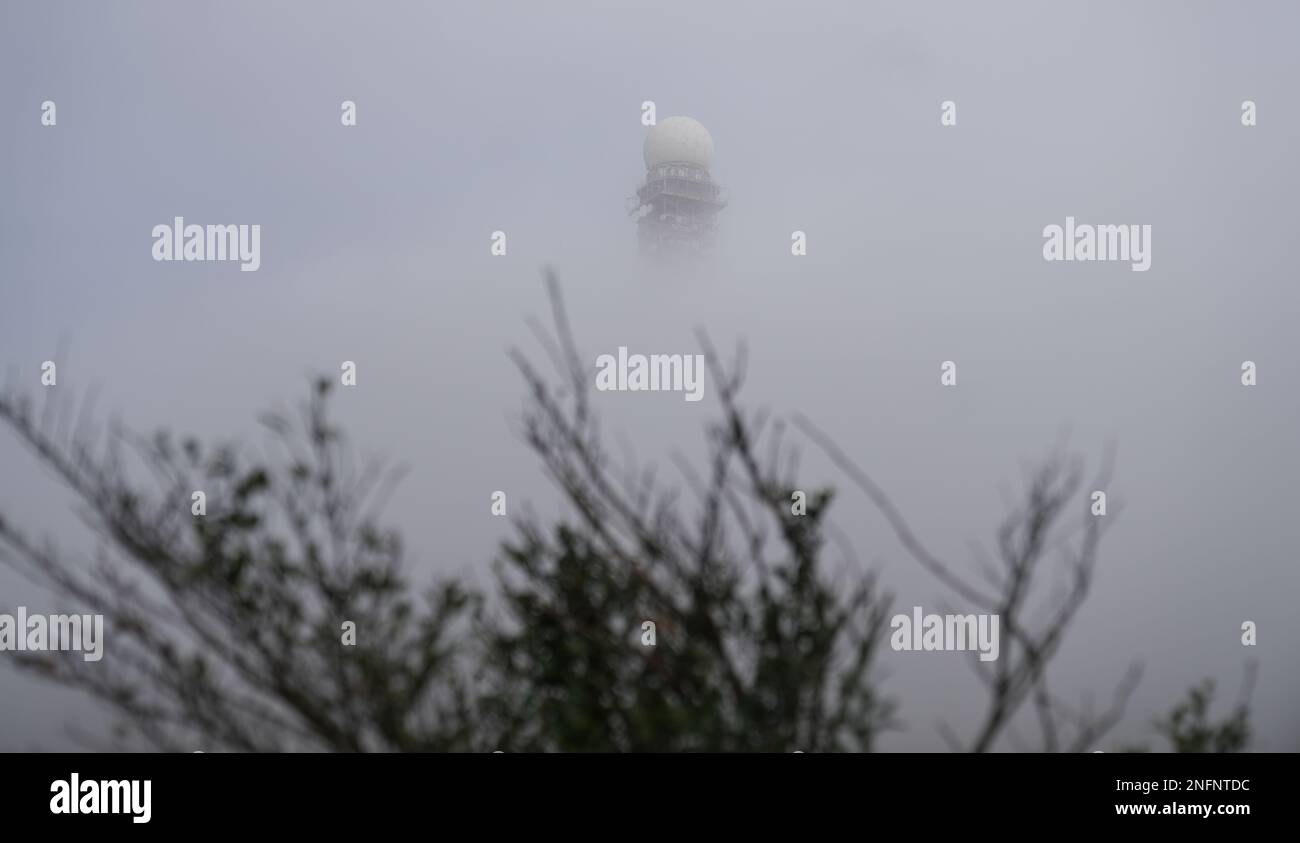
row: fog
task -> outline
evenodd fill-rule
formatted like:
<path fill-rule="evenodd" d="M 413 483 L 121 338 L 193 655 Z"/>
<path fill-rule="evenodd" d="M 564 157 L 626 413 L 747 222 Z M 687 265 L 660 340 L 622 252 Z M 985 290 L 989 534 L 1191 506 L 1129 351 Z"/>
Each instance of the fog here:
<path fill-rule="evenodd" d="M 936 553 L 968 566 L 970 540 L 989 543 L 1028 467 L 1063 439 L 1094 466 L 1108 440 L 1118 443 L 1110 506 L 1124 508 L 1103 543 L 1094 587 L 1051 671 L 1057 695 L 1105 703 L 1132 658 L 1147 670 L 1111 743 L 1154 742 L 1150 722 L 1204 676 L 1234 697 L 1247 658 L 1258 660 L 1252 749 L 1300 751 L 1295 484 L 1300 468 L 1294 231 L 1300 110 L 1299 10 L 1292 4 L 1254 3 L 1249 12 L 1203 3 L 706 4 L 669 2 L 602 4 L 5 3 L 0 39 L 0 375 L 38 391 L 41 364 L 67 347 L 57 386 L 80 394 L 97 386 L 104 414 L 134 427 L 257 441 L 256 413 L 304 397 L 308 377 L 357 362 L 358 387 L 338 392 L 338 414 L 363 452 L 390 456 L 410 468 L 386 515 L 406 536 L 414 580 L 449 574 L 490 585 L 490 562 L 510 525 L 488 511 L 492 490 L 550 514 L 560 501 L 515 429 L 524 384 L 505 353 L 512 345 L 545 360 L 525 321 L 548 312 L 541 267 L 557 269 L 584 357 L 616 352 L 698 353 L 697 327 L 725 349 L 744 338 L 750 353 L 745 403 L 812 418 L 874 476 Z M 641 103 L 701 120 L 716 144 L 712 175 L 730 191 L 713 260 L 696 271 L 668 274 L 643 268 L 624 203 L 643 175 Z M 883 689 L 900 700 L 906 729 L 882 737 L 882 750 L 942 750 L 937 721 L 967 734 L 985 702 L 968 655 L 885 651 Z M 955 601 L 912 562 L 869 501 L 809 446 L 804 484 L 840 488 L 832 518 L 894 594 L 897 611 Z M 73 748 L 69 723 L 92 735 L 109 721 L 77 692 L 37 683 L 0 654 L 0 750 Z M 698 404 L 671 393 L 598 393 L 595 407 L 646 461 L 703 453 L 703 424 L 720 412 L 713 383 Z M 0 513 L 76 553 L 95 549 L 64 492 L 6 429 L 0 432 Z M 178 215 L 190 222 L 260 224 L 261 267 L 153 261 L 150 230 Z M 1043 227 L 1066 220 L 1152 226 L 1151 269 L 1134 273 L 1127 262 L 1044 262 Z M 0 566 L 0 610 L 55 611 L 60 604 Z M 940 362 L 957 363 L 958 386 L 940 387 Z M 341 101 L 356 102 L 358 126 L 340 126 Z M 57 102 L 57 127 L 41 126 L 41 101 Z M 1258 126 L 1241 125 L 1241 102 L 1257 102 Z M 791 256 L 792 231 L 807 232 L 808 255 Z M 957 125 L 940 126 L 942 101 L 956 102 Z M 1241 645 L 1242 622 L 1258 624 L 1258 646 Z M 507 255 L 489 254 L 494 230 L 507 232 Z M 1244 360 L 1258 364 L 1258 385 L 1241 386 Z"/>

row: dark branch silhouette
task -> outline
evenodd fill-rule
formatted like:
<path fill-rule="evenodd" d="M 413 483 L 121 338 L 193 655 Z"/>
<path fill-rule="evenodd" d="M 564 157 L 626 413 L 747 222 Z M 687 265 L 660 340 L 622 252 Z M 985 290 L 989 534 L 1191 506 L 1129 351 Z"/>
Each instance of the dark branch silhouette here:
<path fill-rule="evenodd" d="M 891 603 L 874 574 L 857 572 L 846 586 L 826 562 L 828 537 L 852 560 L 854 553 L 830 521 L 831 489 L 811 490 L 805 515 L 791 509 L 800 457 L 784 423 L 738 403 L 747 360 L 742 346 L 729 366 L 700 334 L 721 417 L 707 428 L 707 457 L 698 465 L 674 453 L 684 489 L 659 482 L 653 468 L 611 458 L 590 401 L 591 374 L 578 350 L 555 278 L 548 275 L 553 331 L 531 325 L 559 380 L 553 382 L 519 349 L 510 352 L 529 393 L 519 430 L 569 507 L 558 524 L 522 517 L 500 553 L 496 590 L 480 595 L 451 580 L 417 593 L 403 574 L 404 549 L 398 533 L 381 525 L 383 507 L 400 475 L 382 464 L 362 461 L 328 415 L 330 381 L 318 380 L 298 415 L 268 413 L 269 453 L 94 425 L 92 394 L 78 409 L 62 388 L 48 389 L 42 413 L 17 386 L 0 393 L 0 419 L 74 495 L 100 546 L 93 560 L 82 560 L 30 535 L 0 513 L 0 559 L 81 611 L 104 614 L 109 635 L 105 659 L 92 665 L 68 653 L 17 653 L 23 667 L 92 695 L 117 716 L 122 728 L 101 746 L 176 750 L 487 751 L 865 751 L 900 720 L 876 670 Z M 1035 470 L 1024 499 L 997 531 L 997 557 L 977 547 L 971 568 L 984 572 L 983 583 L 931 552 L 878 484 L 811 421 L 796 415 L 793 427 L 828 455 L 881 512 L 909 556 L 965 605 L 999 615 L 1005 636 L 998 661 L 974 664 L 987 692 L 984 716 L 967 739 L 939 727 L 953 748 L 992 750 L 1027 704 L 1040 728 L 1042 751 L 1085 751 L 1120 721 L 1140 672 L 1130 667 L 1102 712 L 1067 704 L 1049 693 L 1047 671 L 1090 587 L 1107 519 L 1088 514 L 1080 464 L 1057 455 Z M 1207 688 L 1165 732 L 1177 748 L 1240 749 L 1248 734 L 1244 700 L 1224 736 L 1206 739 Z M 1051 596 L 1042 584 L 1053 567 L 1067 576 L 1065 592 Z M 1105 488 L 1113 458 L 1109 451 L 1093 488 Z M 207 514 L 190 511 L 194 491 L 206 494 Z M 355 623 L 355 645 L 343 643 L 343 623 Z M 1077 509 L 1083 518 L 1071 528 L 1064 517 Z"/>

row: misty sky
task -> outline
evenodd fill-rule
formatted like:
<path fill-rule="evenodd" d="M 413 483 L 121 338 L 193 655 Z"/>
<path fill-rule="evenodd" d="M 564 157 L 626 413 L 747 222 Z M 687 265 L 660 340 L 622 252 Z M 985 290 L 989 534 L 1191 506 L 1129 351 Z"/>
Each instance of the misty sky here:
<path fill-rule="evenodd" d="M 524 319 L 547 312 L 540 267 L 559 270 L 582 353 L 695 353 L 697 325 L 725 348 L 744 337 L 751 348 L 747 402 L 812 418 L 874 475 L 936 552 L 966 564 L 970 540 L 988 544 L 1028 466 L 1068 433 L 1071 450 L 1094 462 L 1111 436 L 1119 445 L 1110 503 L 1125 509 L 1104 542 L 1093 591 L 1051 672 L 1056 694 L 1104 704 L 1132 658 L 1147 666 L 1124 723 L 1103 746 L 1153 739 L 1149 722 L 1205 676 L 1234 698 L 1247 657 L 1258 659 L 1253 749 L 1300 750 L 1300 527 L 1294 490 L 1300 474 L 1295 205 L 1300 189 L 1300 10 L 1292 3 L 929 3 L 922 4 L 590 3 L 0 3 L 0 375 L 39 390 L 40 364 L 69 344 L 58 389 L 99 388 L 102 412 L 132 425 L 257 442 L 256 413 L 303 397 L 308 377 L 356 360 L 359 386 L 338 393 L 337 410 L 363 452 L 396 457 L 411 469 L 387 513 L 407 538 L 413 578 L 461 574 L 485 585 L 506 523 L 488 513 L 493 489 L 548 514 L 558 499 L 515 430 L 525 391 L 505 352 L 514 344 L 543 359 Z M 715 139 L 714 176 L 730 190 L 715 261 L 700 273 L 665 277 L 643 271 L 624 203 L 643 174 L 641 101 L 701 120 Z M 966 654 L 884 652 L 885 690 L 900 699 L 907 730 L 883 737 L 882 750 L 942 749 L 937 720 L 967 735 L 985 701 Z M 894 594 L 897 611 L 954 600 L 910 561 L 870 503 L 807 447 L 806 486 L 841 486 L 833 517 Z M 702 453 L 702 424 L 719 412 L 711 383 L 698 404 L 671 393 L 601 393 L 595 406 L 647 461 Z M 82 696 L 20 676 L 0 652 L 0 750 L 69 748 L 68 723 L 94 734 L 106 721 Z M 76 553 L 94 549 L 63 492 L 6 429 L 0 431 L 0 512 Z M 1152 269 L 1141 274 L 1124 263 L 1045 263 L 1041 230 L 1070 214 L 1083 222 L 1152 225 Z M 180 214 L 189 222 L 261 224 L 261 267 L 152 261 L 150 229 Z M 66 608 L 0 567 L 0 612 Z M 939 387 L 942 360 L 958 363 L 958 387 Z M 341 101 L 356 101 L 359 126 L 340 127 Z M 809 255 L 790 256 L 790 232 L 807 231 Z M 40 126 L 40 102 L 57 102 L 58 127 Z M 941 101 L 956 101 L 958 126 L 939 126 Z M 508 233 L 508 256 L 489 255 L 491 231 Z M 1258 364 L 1258 386 L 1240 386 L 1241 361 Z M 1243 99 L 1258 103 L 1258 126 L 1240 125 Z M 1240 624 L 1258 624 L 1259 646 L 1242 647 Z"/>

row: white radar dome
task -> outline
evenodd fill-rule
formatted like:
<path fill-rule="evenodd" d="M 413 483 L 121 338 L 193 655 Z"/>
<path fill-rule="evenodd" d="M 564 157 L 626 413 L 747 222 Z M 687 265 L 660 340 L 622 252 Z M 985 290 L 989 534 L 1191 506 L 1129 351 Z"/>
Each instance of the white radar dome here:
<path fill-rule="evenodd" d="M 709 133 L 701 123 L 689 117 L 673 116 L 660 121 L 650 129 L 643 146 L 643 157 L 647 169 L 670 163 L 689 163 L 709 170 L 713 154 L 713 142 Z"/>

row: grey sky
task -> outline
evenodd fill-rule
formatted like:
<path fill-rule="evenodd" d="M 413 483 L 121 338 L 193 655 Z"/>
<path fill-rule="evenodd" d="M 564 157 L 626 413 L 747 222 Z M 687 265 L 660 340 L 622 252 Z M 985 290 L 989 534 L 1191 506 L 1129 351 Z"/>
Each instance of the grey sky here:
<path fill-rule="evenodd" d="M 936 550 L 965 563 L 968 539 L 991 540 L 1010 486 L 1069 429 L 1072 448 L 1093 459 L 1112 435 L 1120 445 L 1112 495 L 1126 510 L 1104 543 L 1097 581 L 1053 672 L 1058 694 L 1104 702 L 1131 658 L 1144 660 L 1147 674 L 1113 743 L 1150 738 L 1149 721 L 1205 675 L 1234 695 L 1247 656 L 1258 658 L 1254 749 L 1300 750 L 1300 572 L 1294 488 L 1300 465 L 1294 234 L 1300 140 L 1300 10 L 1292 3 L 783 4 L 670 2 L 605 4 L 0 3 L 0 371 L 37 385 L 40 363 L 71 341 L 59 388 L 101 387 L 101 407 L 135 427 L 253 438 L 257 411 L 301 397 L 307 376 L 356 360 L 361 385 L 340 395 L 339 411 L 363 449 L 400 458 L 412 469 L 388 513 L 407 536 L 415 578 L 456 572 L 483 581 L 505 525 L 487 512 L 492 489 L 551 512 L 556 497 L 510 425 L 524 394 L 505 349 L 537 350 L 523 319 L 546 309 L 539 267 L 558 268 L 583 353 L 695 351 L 696 325 L 725 346 L 744 336 L 751 349 L 748 401 L 814 418 L 872 472 Z M 656 278 L 641 271 L 623 203 L 642 174 L 640 102 L 705 124 L 716 143 L 714 174 L 731 192 L 715 264 L 694 277 Z M 934 722 L 969 728 L 984 698 L 964 655 L 884 653 L 888 690 L 903 700 L 908 730 L 883 739 L 882 749 L 942 749 Z M 673 394 L 601 394 L 597 406 L 647 460 L 700 451 L 702 421 L 718 411 L 710 389 L 698 405 Z M 834 510 L 864 562 L 879 566 L 902 611 L 951 599 L 911 564 L 867 500 L 810 453 L 807 486 L 830 480 L 844 490 Z M 101 722 L 78 696 L 19 677 L 0 655 L 0 749 L 65 748 L 64 725 L 82 716 L 89 731 Z M 150 229 L 179 215 L 191 222 L 261 224 L 262 269 L 242 274 L 234 264 L 153 262 Z M 0 435 L 0 510 L 85 551 L 64 495 L 7 433 Z M 1083 222 L 1152 224 L 1153 265 L 1043 262 L 1041 230 L 1070 214 Z M 59 608 L 0 569 L 0 611 Z M 958 388 L 938 387 L 941 360 L 958 362 Z M 508 233 L 509 256 L 489 256 L 489 233 Z M 808 257 L 789 256 L 792 230 L 808 232 Z M 339 126 L 339 103 L 357 102 L 359 126 Z M 957 102 L 958 126 L 939 127 L 939 103 Z M 1240 125 L 1241 100 L 1258 102 L 1259 126 Z M 57 101 L 58 127 L 40 126 L 40 102 Z M 1240 645 L 1243 620 L 1259 624 L 1259 647 Z M 1258 387 L 1238 384 L 1245 359 L 1259 364 Z"/>

